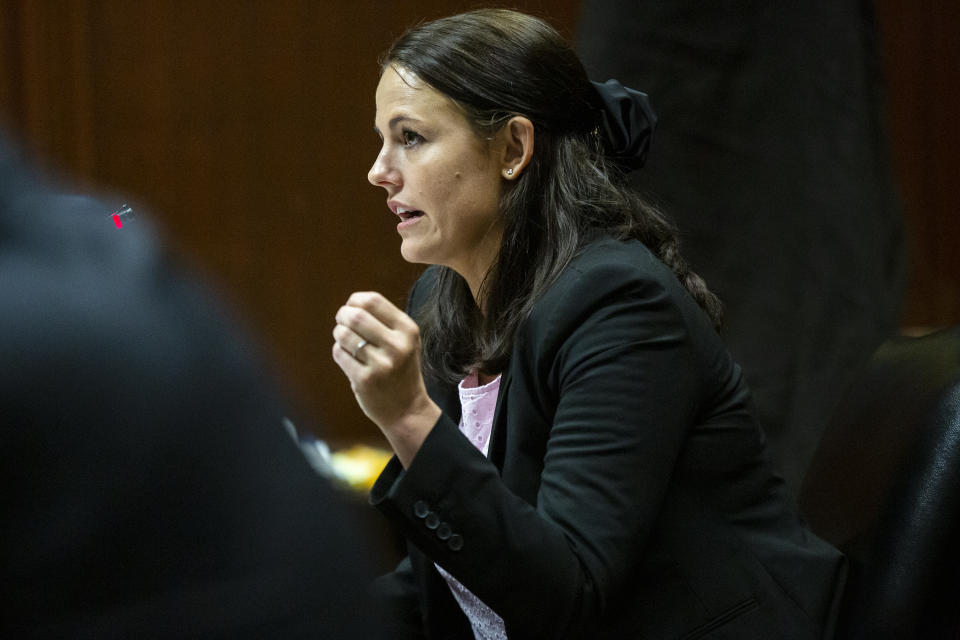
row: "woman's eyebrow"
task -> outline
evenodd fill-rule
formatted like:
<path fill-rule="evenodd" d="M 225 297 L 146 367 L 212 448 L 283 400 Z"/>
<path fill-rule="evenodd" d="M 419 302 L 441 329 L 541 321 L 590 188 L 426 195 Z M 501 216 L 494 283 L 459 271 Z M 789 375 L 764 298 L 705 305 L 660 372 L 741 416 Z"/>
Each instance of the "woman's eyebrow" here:
<path fill-rule="evenodd" d="M 388 130 L 392 130 L 399 124 L 403 122 L 409 122 L 420 123 L 420 120 L 411 116 L 402 114 L 392 117 L 388 123 Z M 375 132 L 382 137 L 382 133 L 375 123 L 374 128 Z"/>
<path fill-rule="evenodd" d="M 389 128 L 392 129 L 398 124 L 402 122 L 408 122 L 419 123 L 423 122 L 419 119 L 408 115 L 398 115 L 391 119 L 388 124 Z"/>

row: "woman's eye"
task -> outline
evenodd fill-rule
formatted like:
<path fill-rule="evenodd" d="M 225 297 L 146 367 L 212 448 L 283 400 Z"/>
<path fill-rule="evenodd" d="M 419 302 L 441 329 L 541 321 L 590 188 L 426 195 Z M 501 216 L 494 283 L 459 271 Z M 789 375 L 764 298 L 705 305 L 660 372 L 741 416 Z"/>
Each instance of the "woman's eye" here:
<path fill-rule="evenodd" d="M 401 138 L 403 146 L 408 147 L 412 147 L 418 144 L 425 139 L 420 135 L 415 132 L 408 130 L 403 130 L 401 134 Z"/>

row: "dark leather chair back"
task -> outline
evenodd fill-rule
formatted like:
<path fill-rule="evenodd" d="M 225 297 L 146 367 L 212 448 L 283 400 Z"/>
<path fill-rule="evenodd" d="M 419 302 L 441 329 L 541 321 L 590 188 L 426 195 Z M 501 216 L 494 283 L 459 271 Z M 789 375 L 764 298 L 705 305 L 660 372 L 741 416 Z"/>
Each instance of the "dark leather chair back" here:
<path fill-rule="evenodd" d="M 920 338 L 897 338 L 881 346 L 838 407 L 808 471 L 799 502 L 813 530 L 846 553 L 851 564 L 838 639 L 960 638 L 960 411 L 960 325 Z"/>

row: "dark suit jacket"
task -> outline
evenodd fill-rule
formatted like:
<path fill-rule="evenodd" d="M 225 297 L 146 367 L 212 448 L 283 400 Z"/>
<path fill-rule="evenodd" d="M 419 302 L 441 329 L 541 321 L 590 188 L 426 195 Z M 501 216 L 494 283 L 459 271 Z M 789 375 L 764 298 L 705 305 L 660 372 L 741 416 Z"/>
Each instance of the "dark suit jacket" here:
<path fill-rule="evenodd" d="M 397 523 L 411 543 L 409 560 L 377 587 L 408 617 L 414 592 L 428 638 L 469 638 L 469 627 L 432 563 L 439 563 L 503 618 L 510 638 L 745 638 L 810 639 L 828 637 L 844 571 L 842 555 L 806 530 L 786 496 L 782 481 L 771 473 L 762 433 L 748 409 L 749 398 L 740 373 L 708 320 L 669 270 L 640 243 L 602 240 L 589 245 L 542 298 L 517 335 L 509 365 L 502 377 L 488 461 L 458 432 L 459 404 L 455 388 L 432 385 L 429 391 L 445 412 L 406 471 L 393 459 L 372 490 L 371 501 Z M 413 290 L 411 308 L 418 309 L 429 287 L 430 271 Z"/>
<path fill-rule="evenodd" d="M 235 332 L 235 322 L 212 302 L 209 295 L 170 264 L 143 216 L 118 230 L 110 219 L 108 205 L 84 198 L 57 196 L 27 173 L 0 140 L 0 502 L 0 637 L 55 637 L 352 638 L 364 636 L 362 596 L 369 578 L 363 532 L 355 528 L 349 505 L 311 470 L 282 426 L 282 406 L 248 342 Z"/>

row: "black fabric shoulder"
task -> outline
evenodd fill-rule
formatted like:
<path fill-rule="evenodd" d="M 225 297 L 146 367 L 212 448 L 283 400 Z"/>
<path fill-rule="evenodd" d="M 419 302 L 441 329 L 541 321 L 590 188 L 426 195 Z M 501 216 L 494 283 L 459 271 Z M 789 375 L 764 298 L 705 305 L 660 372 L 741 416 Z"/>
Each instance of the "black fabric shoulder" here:
<path fill-rule="evenodd" d="M 557 295 L 566 291 L 578 281 L 591 283 L 600 290 L 613 286 L 617 286 L 624 281 L 656 281 L 671 290 L 677 287 L 683 288 L 672 271 L 655 256 L 652 251 L 641 242 L 636 240 L 621 240 L 605 237 L 596 240 L 585 246 L 563 271 L 555 283 L 548 289 L 541 302 L 548 300 Z"/>
<path fill-rule="evenodd" d="M 657 259 L 640 241 L 605 239 L 592 243 L 571 262 L 558 279 L 535 305 L 529 317 L 517 334 L 516 349 L 530 357 L 551 359 L 553 354 L 572 345 L 590 331 L 607 331 L 611 326 L 622 332 L 622 341 L 688 342 L 693 345 L 700 365 L 709 369 L 727 358 L 720 358 L 725 349 L 708 316 L 667 266 Z M 617 321 L 626 314 L 632 318 L 627 324 Z"/>

